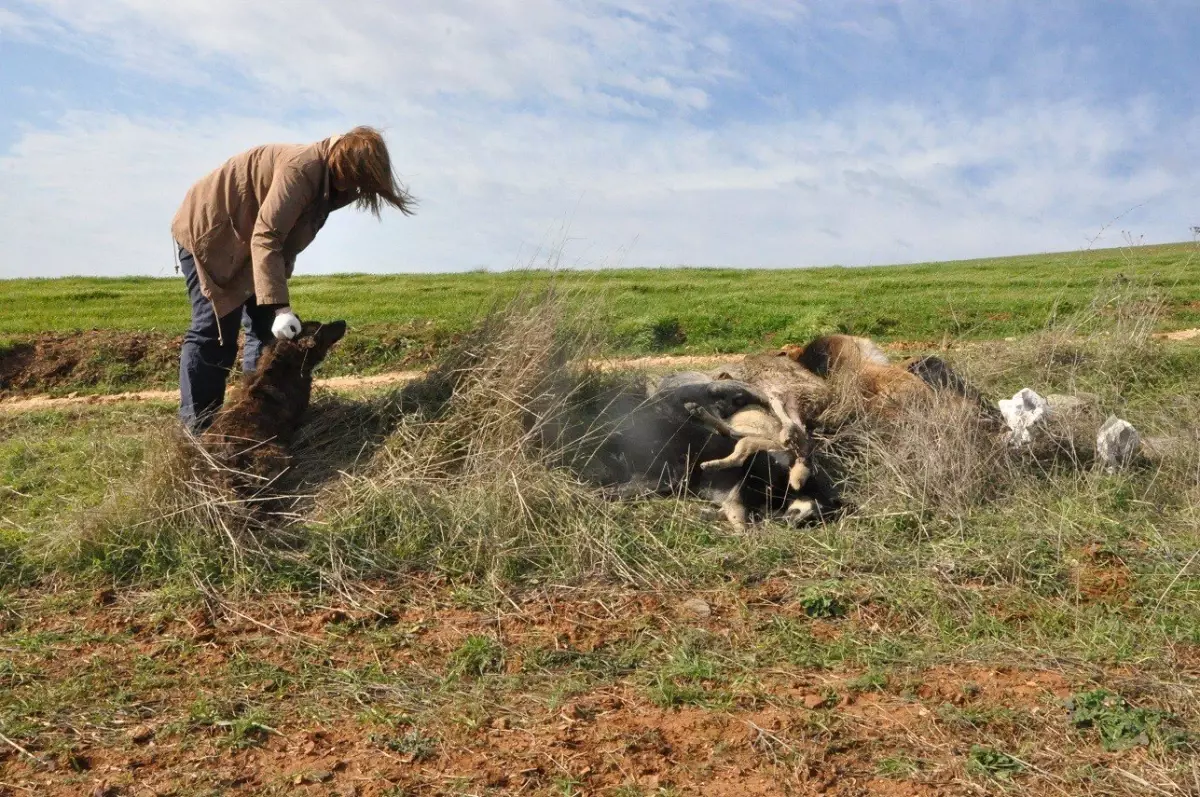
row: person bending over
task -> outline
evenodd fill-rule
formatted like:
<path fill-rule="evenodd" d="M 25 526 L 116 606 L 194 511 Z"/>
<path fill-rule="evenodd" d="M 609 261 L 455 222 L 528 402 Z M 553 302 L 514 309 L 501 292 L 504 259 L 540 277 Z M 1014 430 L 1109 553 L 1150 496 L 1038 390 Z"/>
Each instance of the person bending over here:
<path fill-rule="evenodd" d="M 227 378 L 236 358 L 239 325 L 244 326 L 243 370 L 253 373 L 265 343 L 273 338 L 290 339 L 299 333 L 302 324 L 290 305 L 287 283 L 293 272 L 296 256 L 312 242 L 331 212 L 352 204 L 379 217 L 384 204 L 412 216 L 416 201 L 396 179 L 385 140 L 376 129 L 358 126 L 347 133 L 305 145 L 268 144 L 237 154 L 190 188 L 172 222 L 172 232 L 191 305 L 191 323 L 183 341 L 180 364 L 181 420 L 193 433 L 204 430 L 223 403 Z"/>

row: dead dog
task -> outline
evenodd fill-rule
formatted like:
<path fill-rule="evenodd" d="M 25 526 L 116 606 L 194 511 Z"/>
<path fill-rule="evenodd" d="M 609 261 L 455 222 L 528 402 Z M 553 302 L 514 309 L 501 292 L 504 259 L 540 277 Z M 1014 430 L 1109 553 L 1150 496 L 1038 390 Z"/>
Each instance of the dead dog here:
<path fill-rule="evenodd" d="M 713 440 L 713 431 L 695 420 L 684 407 L 688 404 L 706 407 L 719 417 L 728 417 L 748 405 L 766 405 L 767 397 L 751 385 L 735 380 L 717 380 L 698 372 L 680 372 L 667 375 L 649 384 L 643 398 L 635 400 L 627 399 L 622 406 L 612 408 L 611 413 L 615 418 L 604 442 L 606 458 L 621 463 L 619 482 L 623 494 L 632 495 L 639 493 L 666 495 L 686 492 L 698 470 L 698 459 L 725 457 L 733 448 Z"/>
<path fill-rule="evenodd" d="M 847 335 L 827 335 L 815 339 L 804 346 L 790 345 L 783 347 L 781 353 L 819 376 L 846 387 L 854 398 L 862 401 L 868 413 L 889 416 L 901 408 L 929 400 L 933 395 L 933 389 L 918 376 L 903 367 L 893 364 L 884 352 L 873 342 L 866 338 Z"/>
<path fill-rule="evenodd" d="M 809 462 L 813 447 L 810 434 L 833 399 L 832 389 L 825 380 L 800 364 L 781 354 L 748 354 L 740 364 L 727 367 L 718 372 L 716 379 L 738 379 L 754 386 L 766 396 L 767 404 L 778 420 L 779 428 L 779 442 L 789 445 L 797 460 L 790 482 L 792 489 L 799 490 L 807 478 L 807 471 L 801 466 Z"/>
<path fill-rule="evenodd" d="M 782 498 L 800 489 L 808 480 L 810 469 L 808 461 L 795 454 L 790 445 L 780 439 L 785 436 L 784 427 L 774 412 L 762 406 L 746 406 L 725 420 L 693 402 L 684 406 L 692 416 L 711 429 L 734 442 L 733 452 L 724 457 L 700 461 L 700 469 L 711 476 L 704 488 L 712 499 L 716 499 L 729 522 L 738 530 L 745 527 L 750 512 L 742 494 L 748 478 L 755 476 L 768 487 L 768 498 L 775 493 L 781 497 L 784 518 L 790 522 L 800 522 L 812 516 L 817 511 L 817 502 L 811 497 Z M 736 468 L 739 478 L 722 485 L 713 482 L 717 472 Z M 765 455 L 766 476 L 753 473 L 758 455 Z M 769 474 L 787 474 L 786 484 L 781 484 Z"/>
<path fill-rule="evenodd" d="M 798 496 L 788 483 L 796 460 L 789 447 L 781 443 L 782 424 L 770 409 L 768 397 L 754 385 L 731 378 L 716 380 L 696 371 L 668 375 L 649 388 L 648 397 L 636 406 L 625 406 L 604 444 L 606 458 L 624 463 L 614 496 L 626 499 L 647 496 L 693 495 L 716 504 L 735 528 L 743 529 L 750 515 L 785 515 L 790 520 L 804 520 L 803 503 L 787 511 Z"/>
<path fill-rule="evenodd" d="M 199 438 L 200 445 L 232 478 L 235 489 L 244 494 L 258 495 L 265 489 L 271 487 L 290 465 L 290 445 L 303 420 L 311 399 L 314 370 L 346 332 L 347 326 L 343 320 L 330 323 L 306 322 L 295 339 L 275 341 L 269 344 L 255 372 L 247 376 L 233 402 L 227 405 L 216 415 L 212 424 Z"/>

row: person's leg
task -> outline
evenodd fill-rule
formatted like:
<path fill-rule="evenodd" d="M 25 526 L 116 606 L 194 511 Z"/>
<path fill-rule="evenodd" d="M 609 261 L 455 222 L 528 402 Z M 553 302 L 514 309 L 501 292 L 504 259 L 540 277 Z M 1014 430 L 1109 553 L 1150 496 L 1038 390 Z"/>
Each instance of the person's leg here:
<path fill-rule="evenodd" d="M 223 403 L 227 376 L 236 356 L 238 314 L 232 313 L 224 319 L 217 319 L 210 301 L 202 294 L 193 255 L 180 245 L 179 250 L 179 265 L 184 276 L 191 305 L 192 320 L 188 330 L 184 335 L 180 362 L 181 420 L 192 432 L 200 432 L 209 425 L 213 416 Z"/>
<path fill-rule="evenodd" d="M 252 297 L 243 308 L 242 324 L 245 334 L 243 349 L 243 371 L 248 374 L 255 372 L 265 346 L 275 339 L 272 330 L 275 315 L 273 307 L 262 308 L 257 304 L 256 299 Z"/>

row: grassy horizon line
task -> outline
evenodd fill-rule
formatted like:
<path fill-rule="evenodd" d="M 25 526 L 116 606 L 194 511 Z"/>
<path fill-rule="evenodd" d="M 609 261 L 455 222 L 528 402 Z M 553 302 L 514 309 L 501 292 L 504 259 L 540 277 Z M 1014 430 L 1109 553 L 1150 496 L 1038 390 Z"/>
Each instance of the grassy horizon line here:
<path fill-rule="evenodd" d="M 1159 243 L 1021 253 L 1017 254 L 941 260 L 922 260 L 850 265 L 839 263 L 822 263 L 806 265 L 768 266 L 741 266 L 733 264 L 670 264 L 605 267 L 540 266 L 502 267 L 481 266 L 447 271 L 415 271 L 369 272 L 364 271 L 306 272 L 300 263 L 290 283 L 310 279 L 436 277 L 468 277 L 484 275 L 496 276 L 531 274 L 592 274 L 596 275 L 661 271 L 734 272 L 783 272 L 832 270 L 867 271 L 878 269 L 897 269 L 936 266 L 950 267 L 995 264 L 1005 261 L 1018 261 L 1033 258 L 1062 258 L 1072 256 L 1095 256 L 1122 252 L 1180 248 L 1198 248 L 1200 241 L 1181 240 Z M 75 280 L 100 281 L 169 281 L 178 279 L 180 275 L 173 271 L 167 275 L 156 276 L 135 274 L 115 275 L 74 274 L 50 277 L 0 277 L 0 287 L 6 283 L 59 282 Z"/>

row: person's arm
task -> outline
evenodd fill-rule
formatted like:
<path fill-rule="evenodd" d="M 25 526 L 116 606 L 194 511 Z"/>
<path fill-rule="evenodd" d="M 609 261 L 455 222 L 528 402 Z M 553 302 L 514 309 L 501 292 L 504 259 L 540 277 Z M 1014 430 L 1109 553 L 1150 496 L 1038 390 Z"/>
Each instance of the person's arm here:
<path fill-rule="evenodd" d="M 260 207 L 251 241 L 252 266 L 256 301 L 261 306 L 277 306 L 283 310 L 289 303 L 286 263 L 283 250 L 284 244 L 303 210 L 315 196 L 316 188 L 296 165 L 284 162 L 276 169 L 271 186 Z"/>

